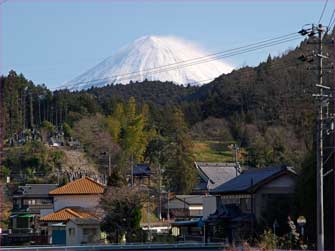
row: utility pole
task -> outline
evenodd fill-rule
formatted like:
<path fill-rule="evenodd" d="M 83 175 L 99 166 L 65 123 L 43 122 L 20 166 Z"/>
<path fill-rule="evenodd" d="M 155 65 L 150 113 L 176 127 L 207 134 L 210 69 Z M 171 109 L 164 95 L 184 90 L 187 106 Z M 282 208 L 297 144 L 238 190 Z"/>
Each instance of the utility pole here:
<path fill-rule="evenodd" d="M 236 172 L 236 176 L 238 176 L 241 171 L 240 169 L 240 165 L 238 159 L 238 154 L 239 148 L 236 143 L 235 145 L 234 143 L 233 147 L 234 153 L 234 159 Z"/>
<path fill-rule="evenodd" d="M 133 155 L 132 153 L 131 160 L 131 187 L 133 187 L 134 183 L 134 166 L 133 159 Z"/>
<path fill-rule="evenodd" d="M 160 165 L 161 157 L 161 152 L 159 152 L 159 158 L 158 162 L 159 168 L 159 220 L 162 220 L 162 200 L 161 196 L 162 192 L 161 190 L 162 184 L 161 169 L 161 163 Z"/>
<path fill-rule="evenodd" d="M 318 63 L 319 69 L 318 73 L 319 83 L 318 88 L 319 86 L 319 94 L 320 98 L 319 105 L 318 117 L 317 124 L 318 122 L 317 131 L 318 129 L 317 136 L 317 250 L 324 250 L 324 229 L 323 200 L 323 107 L 324 103 L 323 90 L 323 57 L 322 50 L 323 28 L 320 23 L 317 29 L 318 33 Z"/>
<path fill-rule="evenodd" d="M 317 184 L 317 199 L 316 203 L 317 211 L 317 250 L 324 250 L 324 193 L 323 180 L 324 174 L 323 169 L 324 165 L 323 146 L 324 142 L 323 142 L 325 126 L 324 125 L 325 120 L 328 120 L 328 108 L 329 100 L 332 96 L 329 92 L 331 87 L 324 85 L 323 80 L 323 59 L 329 58 L 325 55 L 323 55 L 323 41 L 324 35 L 327 31 L 326 27 L 321 24 L 316 25 L 318 26 L 312 25 L 312 27 L 307 29 L 303 28 L 299 33 L 304 36 L 304 35 L 308 35 L 310 38 L 317 34 L 317 40 L 318 50 L 316 54 L 312 55 L 312 57 L 316 56 L 318 59 L 318 65 L 317 69 L 318 73 L 318 82 L 316 86 L 319 92 L 313 95 L 316 99 L 318 103 L 317 125 L 316 140 L 316 156 L 317 166 L 316 170 Z M 313 62 L 309 58 L 310 56 L 305 57 L 303 54 L 300 58 L 302 61 Z M 324 111 L 325 106 L 327 109 Z"/>
<path fill-rule="evenodd" d="M 167 197 L 167 220 L 170 221 L 170 212 L 169 197 L 170 191 L 168 188 Z"/>

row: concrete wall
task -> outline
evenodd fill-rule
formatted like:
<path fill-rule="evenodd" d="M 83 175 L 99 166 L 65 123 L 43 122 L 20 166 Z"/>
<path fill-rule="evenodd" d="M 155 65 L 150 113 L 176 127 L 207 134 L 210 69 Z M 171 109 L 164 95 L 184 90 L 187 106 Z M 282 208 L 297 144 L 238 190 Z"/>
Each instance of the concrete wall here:
<path fill-rule="evenodd" d="M 68 207 L 77 207 L 90 208 L 94 208 L 98 206 L 100 199 L 100 195 L 56 195 L 58 196 L 54 196 L 54 211 L 57 211 L 63 208 Z"/>
<path fill-rule="evenodd" d="M 204 196 L 203 199 L 203 219 L 205 220 L 207 219 L 209 215 L 213 214 L 216 210 L 217 206 L 216 200 L 217 200 L 215 196 Z"/>
<path fill-rule="evenodd" d="M 79 231 L 78 226 L 71 221 L 69 221 L 66 225 L 66 245 L 75 245 L 80 244 L 80 235 Z M 71 229 L 71 233 L 70 231 Z"/>
<path fill-rule="evenodd" d="M 73 222 L 70 220 L 66 225 L 66 244 L 69 245 L 80 245 L 85 243 L 89 244 L 98 243 L 100 240 L 100 226 L 98 225 L 78 225 Z M 94 233 L 90 231 L 91 234 L 86 235 L 85 232 L 87 229 L 91 230 L 95 229 L 95 235 Z"/>

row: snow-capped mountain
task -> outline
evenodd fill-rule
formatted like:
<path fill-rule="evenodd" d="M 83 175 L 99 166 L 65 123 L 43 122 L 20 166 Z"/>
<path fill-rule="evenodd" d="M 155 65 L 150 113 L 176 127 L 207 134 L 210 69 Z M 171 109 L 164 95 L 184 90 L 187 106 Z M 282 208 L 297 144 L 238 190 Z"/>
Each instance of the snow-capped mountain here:
<path fill-rule="evenodd" d="M 97 65 L 70 81 L 65 83 L 62 87 L 72 90 L 88 89 L 93 86 L 97 87 L 115 83 L 127 84 L 131 81 L 136 82 L 136 81 L 151 80 L 170 81 L 180 85 L 201 85 L 207 83 L 222 74 L 231 72 L 233 68 L 224 62 L 205 56 L 210 55 L 196 46 L 184 40 L 173 37 L 151 36 L 145 36 L 122 48 L 113 55 L 109 57 Z"/>

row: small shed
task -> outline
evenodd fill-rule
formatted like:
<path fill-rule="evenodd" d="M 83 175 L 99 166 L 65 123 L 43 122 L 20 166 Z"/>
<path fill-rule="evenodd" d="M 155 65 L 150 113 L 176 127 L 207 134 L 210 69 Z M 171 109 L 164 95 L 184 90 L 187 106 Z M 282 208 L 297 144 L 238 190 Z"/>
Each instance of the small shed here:
<path fill-rule="evenodd" d="M 132 174 L 133 176 L 135 186 L 136 185 L 150 185 L 150 179 L 152 175 L 153 174 L 149 165 L 150 164 L 137 164 L 133 166 Z"/>
<path fill-rule="evenodd" d="M 100 221 L 96 218 L 73 218 L 68 221 L 66 225 L 66 244 L 69 245 L 73 245 L 90 244 L 99 243 L 100 241 L 100 234 L 101 236 L 100 227 Z"/>

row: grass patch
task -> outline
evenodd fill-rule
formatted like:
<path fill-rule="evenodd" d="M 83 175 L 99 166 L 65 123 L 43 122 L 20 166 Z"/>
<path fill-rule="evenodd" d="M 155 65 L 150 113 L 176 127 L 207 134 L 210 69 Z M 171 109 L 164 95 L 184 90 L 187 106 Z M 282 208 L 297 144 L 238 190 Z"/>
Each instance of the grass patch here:
<path fill-rule="evenodd" d="M 193 150 L 195 155 L 195 160 L 197 161 L 212 162 L 229 162 L 233 161 L 233 157 L 232 152 L 230 145 L 235 142 L 207 141 L 194 141 L 194 146 Z"/>

